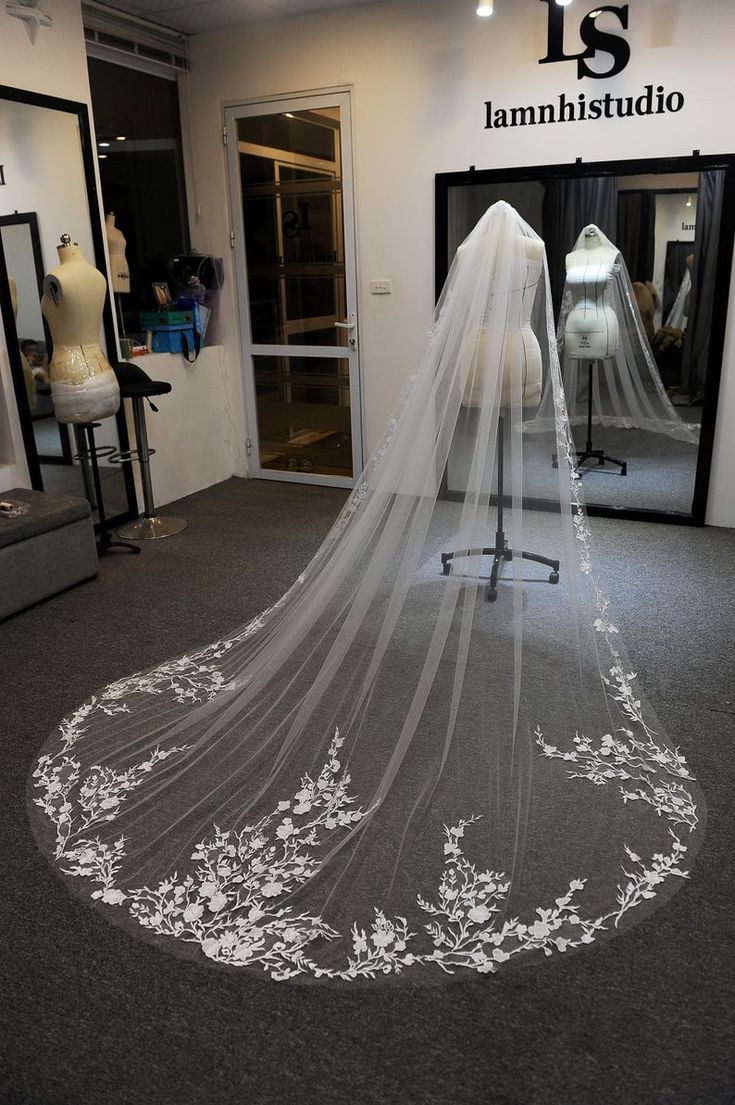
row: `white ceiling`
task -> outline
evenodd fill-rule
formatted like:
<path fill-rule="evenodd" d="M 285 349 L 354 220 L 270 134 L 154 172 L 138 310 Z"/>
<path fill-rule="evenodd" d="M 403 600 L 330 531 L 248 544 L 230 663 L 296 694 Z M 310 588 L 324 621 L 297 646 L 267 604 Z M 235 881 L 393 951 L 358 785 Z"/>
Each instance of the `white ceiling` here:
<path fill-rule="evenodd" d="M 376 0 L 181 0 L 177 3 L 172 0 L 103 0 L 107 7 L 136 15 L 181 32 L 192 34 L 248 23 L 291 17 L 311 12 L 365 4 Z"/>

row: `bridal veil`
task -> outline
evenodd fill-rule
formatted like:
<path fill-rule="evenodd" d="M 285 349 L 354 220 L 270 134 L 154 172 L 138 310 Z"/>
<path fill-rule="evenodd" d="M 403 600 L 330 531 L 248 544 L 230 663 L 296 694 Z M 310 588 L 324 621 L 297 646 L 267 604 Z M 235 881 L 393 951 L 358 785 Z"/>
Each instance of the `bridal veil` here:
<path fill-rule="evenodd" d="M 569 433 L 542 242 L 510 206 L 498 202 L 482 217 L 455 257 L 420 361 L 380 442 L 316 556 L 275 605 L 217 642 L 99 690 L 53 731 L 29 779 L 29 807 L 40 846 L 71 889 L 95 904 L 110 920 L 166 949 L 227 969 L 307 982 L 428 981 L 457 972 L 487 973 L 596 945 L 645 917 L 686 878 L 703 829 L 703 803 L 689 767 L 644 700 L 597 570 Z M 524 420 L 539 396 L 541 374 L 549 383 L 559 459 L 554 502 L 539 510 L 524 497 Z M 444 474 L 451 449 L 461 455 L 462 493 L 447 495 Z"/>

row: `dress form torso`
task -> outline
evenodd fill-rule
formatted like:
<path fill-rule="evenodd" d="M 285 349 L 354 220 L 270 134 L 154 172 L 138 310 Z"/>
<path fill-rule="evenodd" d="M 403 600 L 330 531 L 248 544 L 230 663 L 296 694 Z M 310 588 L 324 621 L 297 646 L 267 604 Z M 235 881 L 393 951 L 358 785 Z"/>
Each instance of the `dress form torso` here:
<path fill-rule="evenodd" d="M 123 234 L 115 225 L 115 214 L 111 212 L 106 215 L 106 232 L 110 262 L 111 283 L 113 292 L 117 294 L 125 294 L 130 292 L 130 280 L 129 269 L 126 257 L 126 240 Z"/>
<path fill-rule="evenodd" d="M 539 343 L 530 324 L 532 310 L 537 288 L 543 271 L 543 243 L 524 237 L 519 243 L 522 254 L 518 259 L 512 281 L 513 285 L 508 297 L 505 334 L 501 357 L 502 376 L 500 406 L 506 408 L 512 404 L 515 380 L 524 407 L 537 406 L 540 400 L 542 383 L 542 358 Z M 484 381 L 483 362 L 489 339 L 487 327 L 483 326 L 480 331 L 472 367 L 464 393 L 463 404 L 468 407 L 479 407 L 483 404 Z"/>
<path fill-rule="evenodd" d="M 616 249 L 603 245 L 596 226 L 588 226 L 584 232 L 584 247 L 569 254 L 566 259 L 566 285 L 572 295 L 573 305 L 565 324 L 565 354 L 571 358 L 587 360 L 604 359 L 613 355 L 618 346 L 619 338 L 618 320 L 613 309 L 605 303 L 605 292 L 613 274 L 618 254 Z"/>
<path fill-rule="evenodd" d="M 113 415 L 119 407 L 119 389 L 115 375 L 99 344 L 99 335 L 107 282 L 100 272 L 87 262 L 78 245 L 67 240 L 65 235 L 57 249 L 61 265 L 45 277 L 41 310 L 49 325 L 53 340 L 53 355 L 48 368 L 56 417 L 61 422 L 86 423 Z"/>

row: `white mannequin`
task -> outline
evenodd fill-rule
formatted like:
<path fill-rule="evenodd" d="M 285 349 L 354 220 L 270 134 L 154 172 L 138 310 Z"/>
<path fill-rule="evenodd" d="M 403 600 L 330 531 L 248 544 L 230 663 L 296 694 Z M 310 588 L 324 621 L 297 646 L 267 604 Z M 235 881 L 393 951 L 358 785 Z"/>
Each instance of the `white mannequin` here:
<path fill-rule="evenodd" d="M 527 260 L 519 274 L 517 287 L 511 291 L 508 304 L 507 325 L 503 349 L 503 375 L 500 407 L 509 407 L 512 400 L 512 386 L 514 378 L 520 378 L 522 405 L 526 407 L 537 406 L 540 400 L 542 384 L 542 357 L 539 343 L 530 325 L 531 313 L 537 288 L 543 269 L 543 244 L 524 236 L 521 243 Z M 476 360 L 467 382 L 462 404 L 467 407 L 480 407 L 483 403 L 482 361 L 488 331 L 482 328 L 477 346 Z"/>
<path fill-rule="evenodd" d="M 53 354 L 49 368 L 52 396 L 57 420 L 66 423 L 87 423 L 108 417 L 117 411 L 120 400 L 119 389 L 115 375 L 99 345 L 99 334 L 106 289 L 106 278 L 85 259 L 79 246 L 64 234 L 57 249 L 61 265 L 45 277 L 41 305 L 42 312 L 49 325 L 53 341 Z"/>
<path fill-rule="evenodd" d="M 598 228 L 592 224 L 584 229 L 584 247 L 566 255 L 566 284 L 573 298 L 573 307 L 567 318 L 564 335 L 565 353 L 572 358 L 586 360 L 604 359 L 613 355 L 619 344 L 619 327 L 615 311 L 604 302 L 606 286 L 612 275 L 619 251 L 602 244 Z"/>
<path fill-rule="evenodd" d="M 115 212 L 109 212 L 106 216 L 106 231 L 110 262 L 111 284 L 114 293 L 127 294 L 130 290 L 130 275 L 125 253 L 126 249 L 126 240 L 123 234 L 115 225 Z"/>

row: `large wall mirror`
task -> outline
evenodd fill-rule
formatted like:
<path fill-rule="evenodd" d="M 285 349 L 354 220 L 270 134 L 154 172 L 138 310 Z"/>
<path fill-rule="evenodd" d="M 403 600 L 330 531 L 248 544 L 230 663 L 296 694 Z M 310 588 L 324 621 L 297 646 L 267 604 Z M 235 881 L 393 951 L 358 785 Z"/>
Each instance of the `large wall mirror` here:
<path fill-rule="evenodd" d="M 617 360 L 592 362 L 564 378 L 575 444 L 583 454 L 592 440 L 593 448 L 616 460 L 600 462 L 594 457 L 578 465 L 590 513 L 693 524 L 704 524 L 727 310 L 735 223 L 735 156 L 685 158 L 584 164 L 440 174 L 436 179 L 436 278 L 438 295 L 457 247 L 489 206 L 500 199 L 509 202 L 545 241 L 556 320 L 563 326 L 570 293 L 565 289 L 566 260 L 585 227 L 594 224 L 614 244 L 631 280 L 630 310 L 640 351 L 635 358 L 618 353 Z M 529 433 L 523 436 L 530 494 L 541 502 L 553 497 L 555 445 L 552 432 L 529 411 Z M 443 485 L 448 498 L 462 485 L 461 445 L 450 457 Z"/>
<path fill-rule="evenodd" d="M 93 485 L 83 457 L 84 444 L 77 429 L 55 420 L 47 369 L 52 352 L 51 339 L 40 309 L 43 275 L 58 266 L 57 246 L 64 232 L 79 244 L 88 260 L 105 273 L 104 253 L 93 162 L 94 154 L 86 105 L 0 86 L 0 146 L 3 168 L 0 190 L 0 301 L 14 392 L 0 396 L 0 405 L 16 404 L 32 484 L 36 489 L 89 497 L 95 508 Z M 105 514 L 113 521 L 136 513 L 134 488 L 129 465 L 115 464 L 104 455 L 100 461 Z M 118 453 L 130 447 L 122 408 L 115 417 L 104 419 L 96 430 L 96 445 Z M 114 359 L 115 341 L 109 297 L 104 312 L 100 344 Z M 8 434 L 8 416 L 0 420 L 0 433 Z M 7 453 L 12 443 L 0 441 L 0 451 Z"/>

